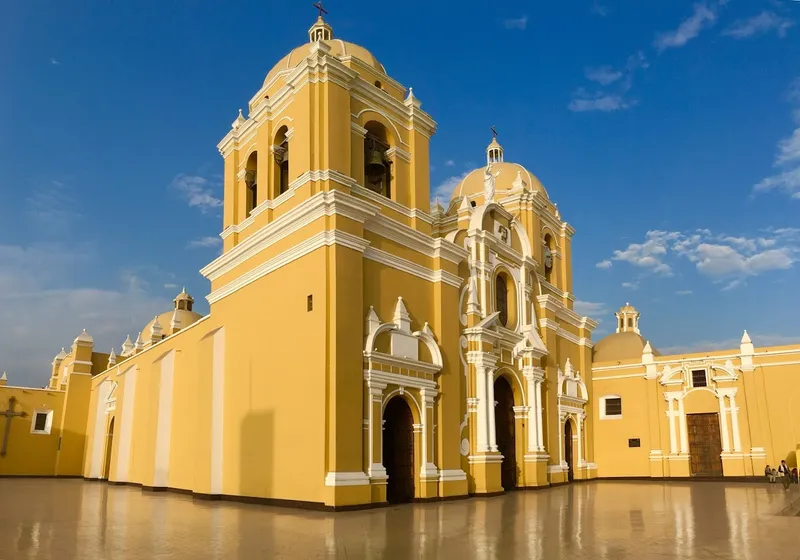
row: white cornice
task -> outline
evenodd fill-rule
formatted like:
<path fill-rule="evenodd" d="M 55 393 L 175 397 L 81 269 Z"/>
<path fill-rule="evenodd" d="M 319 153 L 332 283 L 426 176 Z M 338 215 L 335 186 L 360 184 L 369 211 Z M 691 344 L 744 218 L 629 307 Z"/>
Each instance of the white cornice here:
<path fill-rule="evenodd" d="M 364 370 L 364 379 L 367 381 L 376 381 L 379 383 L 392 384 L 403 387 L 412 387 L 412 388 L 433 390 L 434 392 L 438 392 L 437 383 L 434 381 L 418 377 L 409 376 L 381 371 L 372 369 Z M 437 371 L 425 372 L 433 374 L 438 373 L 438 368 L 432 368 Z M 416 370 L 417 366 L 411 367 L 407 365 L 402 367 L 409 367 Z M 382 362 L 382 359 L 377 360 Z"/>
<path fill-rule="evenodd" d="M 580 346 L 584 346 L 590 348 L 594 347 L 594 342 L 588 338 L 584 337 L 580 337 L 568 331 L 560 326 L 557 321 L 545 318 L 539 321 L 542 328 L 552 331 L 558 336 L 575 344 Z"/>
<path fill-rule="evenodd" d="M 413 262 L 384 251 L 368 246 L 364 253 L 365 258 L 375 261 L 431 282 L 442 282 L 457 288 L 461 286 L 464 281 L 458 276 L 443 270 L 433 270 Z"/>
<path fill-rule="evenodd" d="M 563 302 L 551 295 L 539 295 L 537 300 L 541 308 L 549 310 L 555 313 L 557 317 L 578 328 L 586 329 L 590 332 L 596 328 L 599 323 L 587 317 L 583 317 L 564 306 Z"/>
<path fill-rule="evenodd" d="M 323 216 L 342 215 L 363 223 L 370 215 L 375 215 L 378 209 L 368 203 L 338 191 L 325 191 L 317 194 L 260 229 L 239 244 L 216 259 L 199 272 L 212 281 L 229 272 L 269 246 L 295 232 Z"/>
<path fill-rule="evenodd" d="M 427 257 L 436 258 L 442 258 L 450 262 L 457 264 L 468 257 L 468 252 L 453 243 L 441 238 L 433 238 L 386 216 L 377 215 L 365 223 L 365 229 L 380 236 L 421 253 Z"/>
<path fill-rule="evenodd" d="M 213 304 L 244 287 L 289 263 L 302 257 L 322 247 L 337 244 L 363 252 L 369 243 L 361 238 L 340 230 L 331 230 L 318 233 L 258 266 L 218 289 L 210 293 L 206 298 L 209 304 Z"/>
<path fill-rule="evenodd" d="M 384 206 L 409 218 L 416 218 L 428 224 L 433 224 L 433 218 L 428 214 L 423 211 L 416 209 L 410 209 L 407 207 L 372 191 L 360 185 L 353 179 L 350 185 L 351 191 L 377 204 Z"/>

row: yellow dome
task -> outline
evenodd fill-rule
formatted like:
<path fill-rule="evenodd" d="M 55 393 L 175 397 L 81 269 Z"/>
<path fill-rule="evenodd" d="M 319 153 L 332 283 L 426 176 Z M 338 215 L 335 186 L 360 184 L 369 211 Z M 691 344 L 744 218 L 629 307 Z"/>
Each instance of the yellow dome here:
<path fill-rule="evenodd" d="M 359 60 L 382 74 L 386 74 L 385 68 L 370 51 L 361 46 L 338 39 L 334 39 L 321 41 L 330 47 L 330 54 L 341 60 L 351 57 Z M 278 73 L 293 69 L 302 63 L 310 54 L 310 43 L 306 43 L 294 49 L 277 63 L 267 75 L 264 84 L 269 83 Z"/>
<path fill-rule="evenodd" d="M 615 333 L 607 336 L 596 343 L 593 349 L 593 362 L 622 361 L 634 359 L 641 360 L 642 356 L 643 350 L 647 343 L 645 339 L 639 334 L 632 331 Z M 652 349 L 654 356 L 661 356 L 657 350 Z"/>
<path fill-rule="evenodd" d="M 178 309 L 177 313 L 180 324 L 180 329 L 186 328 L 198 320 L 203 316 L 193 311 Z M 172 309 L 157 316 L 158 321 L 162 329 L 162 333 L 166 335 L 170 330 L 171 321 L 176 310 Z M 145 341 L 149 340 L 151 333 L 151 328 L 155 319 L 147 323 L 141 332 L 142 340 Z"/>
<path fill-rule="evenodd" d="M 513 189 L 515 182 L 519 176 L 526 185 L 526 189 L 536 192 L 540 192 L 547 198 L 547 192 L 537 177 L 519 164 L 504 162 L 492 163 L 493 174 L 497 174 L 495 181 L 495 199 L 500 198 Z M 476 194 L 482 194 L 484 190 L 484 173 L 486 166 L 471 171 L 452 192 L 451 200 L 465 196 L 470 196 Z"/>

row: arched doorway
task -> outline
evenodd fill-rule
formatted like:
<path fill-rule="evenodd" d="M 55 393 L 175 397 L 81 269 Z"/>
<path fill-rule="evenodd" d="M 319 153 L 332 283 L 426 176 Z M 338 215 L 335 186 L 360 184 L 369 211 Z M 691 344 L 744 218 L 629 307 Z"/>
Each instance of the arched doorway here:
<path fill-rule="evenodd" d="M 514 398 L 512 389 L 507 379 L 500 376 L 495 382 L 494 387 L 496 440 L 498 448 L 503 457 L 501 472 L 501 483 L 504 490 L 509 491 L 516 488 L 517 476 L 515 431 Z"/>
<path fill-rule="evenodd" d="M 573 465 L 573 438 L 571 421 L 568 417 L 565 421 L 564 432 L 564 458 L 568 466 L 568 481 L 572 482 L 574 478 Z"/>
<path fill-rule="evenodd" d="M 392 503 L 403 503 L 412 501 L 414 497 L 414 449 L 413 418 L 411 410 L 405 400 L 400 397 L 394 397 L 389 402 L 384 410 L 383 455 L 383 463 L 388 476 L 387 487 L 387 502 Z"/>
<path fill-rule="evenodd" d="M 104 464 L 103 470 L 103 474 L 102 478 L 108 481 L 110 473 L 111 459 L 113 444 L 113 440 L 114 426 L 115 418 L 112 418 L 110 422 L 106 439 L 106 448 Z"/>

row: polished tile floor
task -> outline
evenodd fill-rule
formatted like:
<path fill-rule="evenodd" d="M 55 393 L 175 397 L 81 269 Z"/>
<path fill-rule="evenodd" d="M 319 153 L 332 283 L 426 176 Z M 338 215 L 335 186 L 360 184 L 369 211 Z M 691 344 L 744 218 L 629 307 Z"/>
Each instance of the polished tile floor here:
<path fill-rule="evenodd" d="M 598 482 L 533 492 L 517 492 L 503 497 L 401 506 L 366 511 L 331 514 L 220 502 L 200 502 L 181 495 L 144 493 L 138 489 L 71 480 L 0 479 L 0 560 L 31 559 L 155 559 L 264 559 L 271 558 L 460 559 L 665 559 L 669 558 L 783 560 L 800 559 L 800 518 L 778 514 L 800 498 L 797 486 L 785 493 L 779 485 L 728 483 L 679 483 Z"/>

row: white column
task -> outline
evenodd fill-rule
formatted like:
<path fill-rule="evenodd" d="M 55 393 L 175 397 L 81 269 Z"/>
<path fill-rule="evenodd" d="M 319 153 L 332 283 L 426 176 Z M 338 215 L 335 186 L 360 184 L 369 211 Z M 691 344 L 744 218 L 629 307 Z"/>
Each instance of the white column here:
<path fill-rule="evenodd" d="M 684 407 L 684 403 L 683 398 L 678 398 L 679 410 L 679 419 L 678 417 L 680 432 L 680 445 L 681 453 L 688 453 L 688 441 L 687 428 Z"/>
<path fill-rule="evenodd" d="M 731 417 L 731 421 L 733 430 L 733 446 L 735 452 L 741 452 L 741 444 L 739 427 L 738 420 L 738 409 L 736 403 L 734 394 L 730 394 L 729 397 Z"/>
<path fill-rule="evenodd" d="M 542 401 L 542 384 L 543 380 L 536 380 L 536 390 L 535 392 L 536 396 L 537 434 L 538 438 L 537 443 L 539 451 L 544 451 L 543 422 L 544 411 Z"/>
<path fill-rule="evenodd" d="M 487 297 L 487 288 L 486 271 L 487 265 L 486 246 L 484 242 L 480 242 L 480 257 L 481 263 L 478 268 L 480 275 L 481 303 L 482 315 L 485 318 L 489 313 L 489 309 Z"/>
<path fill-rule="evenodd" d="M 369 460 L 368 475 L 372 478 L 382 478 L 386 476 L 385 468 L 382 464 L 382 452 L 383 424 L 381 414 L 381 407 L 383 396 L 383 392 L 386 386 L 385 384 L 378 384 L 371 380 L 368 383 L 369 394 L 368 409 L 368 432 Z"/>
<path fill-rule="evenodd" d="M 578 454 L 578 459 L 576 467 L 580 467 L 583 463 L 583 452 L 582 448 L 583 444 L 583 432 L 584 414 L 581 414 L 576 417 L 577 429 L 578 442 L 577 446 Z"/>
<path fill-rule="evenodd" d="M 565 416 L 562 416 L 559 412 L 558 416 L 558 432 L 557 430 L 558 437 L 557 437 L 559 444 L 559 458 L 558 465 L 561 466 L 564 461 L 564 451 L 563 449 L 564 445 L 563 443 L 565 431 L 564 426 L 564 422 L 567 421 Z"/>
<path fill-rule="evenodd" d="M 673 454 L 677 453 L 677 442 L 675 426 L 675 413 L 673 404 L 675 400 L 671 397 L 667 397 L 668 406 L 668 410 L 667 414 L 669 423 L 670 443 L 670 453 Z"/>
<path fill-rule="evenodd" d="M 488 426 L 487 417 L 488 413 L 487 406 L 487 394 L 486 383 L 487 377 L 486 368 L 475 366 L 476 374 L 476 386 L 478 402 L 477 419 L 478 423 L 477 428 L 477 450 L 480 452 L 485 452 L 489 450 L 488 436 L 487 432 Z"/>
<path fill-rule="evenodd" d="M 532 375 L 526 376 L 527 386 L 527 392 L 529 405 L 527 439 L 527 451 L 530 453 L 538 450 L 538 444 L 537 440 L 538 432 L 538 426 L 540 422 L 540 418 L 536 396 L 536 382 Z"/>
<path fill-rule="evenodd" d="M 520 266 L 520 273 L 521 278 L 520 283 L 520 297 L 516 298 L 519 303 L 519 317 L 521 317 L 520 325 L 525 326 L 529 324 L 527 316 L 527 311 L 528 305 L 526 284 L 527 282 L 527 274 L 525 266 Z M 509 231 L 509 236 L 511 235 L 511 231 Z"/>
<path fill-rule="evenodd" d="M 725 394 L 718 394 L 719 408 L 719 412 L 721 436 L 722 452 L 726 453 L 730 452 L 729 437 L 727 418 L 725 403 Z"/>
<path fill-rule="evenodd" d="M 496 443 L 495 398 L 494 391 L 494 369 L 487 369 L 488 397 L 488 410 L 489 416 L 488 418 L 489 424 L 488 428 L 489 432 L 489 444 L 490 450 L 495 452 L 499 450 Z"/>
<path fill-rule="evenodd" d="M 430 424 L 433 417 L 433 411 L 434 401 L 436 393 L 429 389 L 420 389 L 421 403 L 422 436 L 421 439 L 422 446 L 421 453 L 421 464 L 422 462 L 421 475 L 425 478 L 438 477 L 438 470 L 433 461 L 432 453 L 429 453 L 430 436 L 432 436 L 432 427 Z"/>

